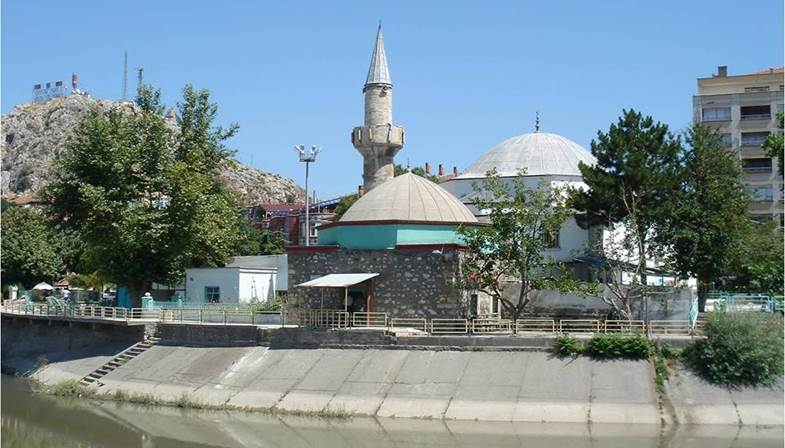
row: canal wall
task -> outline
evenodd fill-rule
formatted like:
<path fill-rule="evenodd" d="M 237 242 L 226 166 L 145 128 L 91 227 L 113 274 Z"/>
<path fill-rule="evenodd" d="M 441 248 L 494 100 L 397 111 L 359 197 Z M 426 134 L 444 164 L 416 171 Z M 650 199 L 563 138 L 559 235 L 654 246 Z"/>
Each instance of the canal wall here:
<path fill-rule="evenodd" d="M 56 319 L 43 319 L 39 317 L 24 317 L 3 315 L 0 327 L 0 337 L 2 341 L 0 352 L 3 370 L 7 372 L 26 372 L 40 364 L 58 360 L 77 359 L 84 357 L 116 354 L 118 350 L 143 339 L 145 332 L 145 325 L 137 326 L 118 325 L 114 323 L 68 321 Z"/>
<path fill-rule="evenodd" d="M 677 369 L 661 400 L 655 388 L 653 367 L 649 361 L 598 361 L 585 357 L 561 359 L 540 351 L 457 351 L 366 349 L 275 349 L 268 347 L 203 347 L 155 346 L 100 379 L 97 393 L 112 395 L 119 391 L 129 394 L 148 394 L 164 401 L 190 400 L 215 406 L 295 413 L 335 414 L 436 419 L 570 423 L 783 425 L 783 391 L 781 387 L 770 389 L 730 390 L 709 385 L 684 370 Z M 84 360 L 50 363 L 38 370 L 33 377 L 48 383 L 80 378 L 91 371 L 89 363 Z"/>

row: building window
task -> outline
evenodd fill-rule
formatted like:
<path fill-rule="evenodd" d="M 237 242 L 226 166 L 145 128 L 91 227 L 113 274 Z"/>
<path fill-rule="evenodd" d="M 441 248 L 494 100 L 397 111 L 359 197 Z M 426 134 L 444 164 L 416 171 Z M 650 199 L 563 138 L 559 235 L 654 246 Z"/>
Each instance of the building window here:
<path fill-rule="evenodd" d="M 750 132 L 746 133 L 742 133 L 741 138 L 741 144 L 745 146 L 757 146 L 762 145 L 765 140 L 769 134 L 768 132 Z"/>
<path fill-rule="evenodd" d="M 770 105 L 758 105 L 754 106 L 741 106 L 741 120 L 767 120 L 771 119 L 771 109 Z"/>
<path fill-rule="evenodd" d="M 469 314 L 472 318 L 473 317 L 480 313 L 479 312 L 478 307 L 478 295 L 476 294 L 470 294 L 469 310 Z"/>
<path fill-rule="evenodd" d="M 550 249 L 557 249 L 560 247 L 559 244 L 560 231 L 558 229 L 554 232 L 551 232 L 544 234 L 544 240 L 545 248 Z"/>
<path fill-rule="evenodd" d="M 205 298 L 206 302 L 211 303 L 220 303 L 220 286 L 206 286 L 204 290 L 205 292 Z"/>
<path fill-rule="evenodd" d="M 743 171 L 749 173 L 770 173 L 772 169 L 772 158 L 756 158 L 754 159 L 745 159 L 742 161 Z"/>
<path fill-rule="evenodd" d="M 704 108 L 702 111 L 702 121 L 727 121 L 731 120 L 731 111 L 730 107 L 720 107 L 716 108 Z"/>
<path fill-rule="evenodd" d="M 751 215 L 750 218 L 753 221 L 760 223 L 764 223 L 772 220 L 772 216 L 767 214 L 763 214 L 761 215 Z"/>
<path fill-rule="evenodd" d="M 769 202 L 773 200 L 773 189 L 771 185 L 764 186 L 751 186 L 747 188 L 748 193 L 751 201 L 756 202 Z"/>
<path fill-rule="evenodd" d="M 744 89 L 745 93 L 763 92 L 767 92 L 770 90 L 770 86 L 756 86 L 752 87 L 745 87 Z"/>
<path fill-rule="evenodd" d="M 719 135 L 720 139 L 725 146 L 728 147 L 732 147 L 732 134 L 728 133 L 724 133 Z"/>

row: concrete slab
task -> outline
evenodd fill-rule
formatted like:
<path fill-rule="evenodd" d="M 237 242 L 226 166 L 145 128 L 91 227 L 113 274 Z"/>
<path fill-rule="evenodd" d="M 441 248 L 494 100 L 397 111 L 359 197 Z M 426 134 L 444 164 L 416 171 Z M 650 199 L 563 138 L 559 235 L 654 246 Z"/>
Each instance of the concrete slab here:
<path fill-rule="evenodd" d="M 783 404 L 783 392 L 782 381 L 776 386 L 772 387 L 750 388 L 734 389 L 729 391 L 731 398 L 736 405 L 740 420 L 745 425 L 782 425 L 785 420 L 785 414 Z"/>
<path fill-rule="evenodd" d="M 530 402 L 557 402 L 561 401 L 578 402 L 588 401 L 591 389 L 591 360 L 584 357 L 563 360 L 544 353 L 531 353 L 529 359 L 518 396 L 523 403 Z"/>
<path fill-rule="evenodd" d="M 319 412 L 326 408 L 328 404 L 334 395 L 334 391 L 300 390 L 293 390 L 288 393 L 276 404 L 276 408 L 287 411 L 314 412 Z"/>
<path fill-rule="evenodd" d="M 347 380 L 353 382 L 363 382 L 392 383 L 400 371 L 410 352 L 402 350 L 364 350 L 361 357 L 352 371 Z"/>
<path fill-rule="evenodd" d="M 492 383 L 484 385 L 466 385 L 462 383 L 458 387 L 444 416 L 449 419 L 459 419 L 468 420 L 477 419 L 491 421 L 511 421 L 515 412 L 517 401 L 518 385 L 491 385 Z"/>
<path fill-rule="evenodd" d="M 673 369 L 669 380 L 666 385 L 666 393 L 673 407 L 677 423 L 688 425 L 715 424 L 720 425 L 731 425 L 738 424 L 740 419 L 734 403 L 728 390 L 708 383 L 685 368 L 677 366 Z"/>
<path fill-rule="evenodd" d="M 359 361 L 364 355 L 362 350 L 331 350 L 324 350 L 323 356 L 308 371 L 300 382 L 294 388 L 294 390 L 305 391 L 329 391 L 333 393 L 339 389 L 347 378 L 352 372 Z"/>
<path fill-rule="evenodd" d="M 376 416 L 385 417 L 433 418 L 442 418 L 457 387 L 455 383 L 400 384 L 399 384 L 395 383 L 390 389 L 384 401 L 378 411 Z"/>
<path fill-rule="evenodd" d="M 523 352 L 468 352 L 469 360 L 459 382 L 463 385 L 486 385 L 491 384 L 495 386 L 515 386 L 519 388 L 523 380 L 527 365 L 531 360 L 533 353 Z"/>
<path fill-rule="evenodd" d="M 327 407 L 327 410 L 337 412 L 343 412 L 362 415 L 375 415 L 377 409 L 379 408 L 393 383 L 362 382 L 346 381 L 332 398 Z"/>
<path fill-rule="evenodd" d="M 296 383 L 297 379 L 264 379 L 255 381 L 252 386 L 247 387 L 238 391 L 228 400 L 227 404 L 235 406 L 264 409 L 274 407 L 281 399 L 292 387 Z"/>
<path fill-rule="evenodd" d="M 562 399 L 557 402 L 533 399 L 519 398 L 512 416 L 512 421 L 527 422 L 556 423 L 564 423 L 587 422 L 589 415 L 590 405 L 588 401 L 569 401 Z"/>

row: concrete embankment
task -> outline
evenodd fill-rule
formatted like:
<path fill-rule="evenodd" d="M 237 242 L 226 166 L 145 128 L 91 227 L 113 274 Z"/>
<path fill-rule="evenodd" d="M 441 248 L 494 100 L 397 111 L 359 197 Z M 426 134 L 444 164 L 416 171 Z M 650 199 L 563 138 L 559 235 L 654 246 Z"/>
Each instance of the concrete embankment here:
<path fill-rule="evenodd" d="M 306 329 L 256 329 L 252 327 L 192 326 L 161 326 L 161 342 L 103 376 L 96 389 L 99 394 L 145 394 L 162 401 L 188 400 L 216 406 L 295 412 L 329 413 L 392 417 L 501 421 L 588 423 L 661 424 L 783 425 L 783 387 L 733 390 L 709 385 L 685 369 L 676 368 L 662 395 L 655 391 L 653 365 L 648 361 L 599 361 L 584 357 L 562 360 L 543 350 L 545 343 L 532 343 L 530 347 L 483 347 L 454 338 L 439 344 L 464 345 L 455 351 L 447 346 L 399 346 L 381 331 L 310 331 Z M 34 326 L 28 331 L 20 322 L 13 337 L 7 338 L 4 318 L 3 353 L 13 350 L 6 345 L 15 341 L 28 346 L 23 353 L 34 353 L 50 362 L 33 373 L 33 377 L 48 384 L 82 378 L 99 368 L 125 347 L 121 338 L 90 344 L 34 347 L 25 337 L 48 338 L 45 328 L 54 328 L 54 337 L 67 327 Z M 33 363 L 22 356 L 3 358 L 4 366 L 15 360 Z M 88 339 L 88 332 L 77 339 Z M 324 348 L 332 344 L 343 348 Z"/>

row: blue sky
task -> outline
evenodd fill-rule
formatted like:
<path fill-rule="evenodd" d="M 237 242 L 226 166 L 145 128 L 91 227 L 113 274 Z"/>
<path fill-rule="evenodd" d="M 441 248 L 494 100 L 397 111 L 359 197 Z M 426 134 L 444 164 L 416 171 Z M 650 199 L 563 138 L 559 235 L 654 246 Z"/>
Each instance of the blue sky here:
<path fill-rule="evenodd" d="M 239 122 L 241 132 L 229 142 L 243 163 L 303 181 L 303 169 L 291 147 L 295 144 L 318 145 L 325 148 L 312 172 L 312 184 L 322 199 L 353 191 L 362 183 L 362 159 L 349 142 L 350 129 L 363 123 L 362 87 L 372 50 L 377 22 L 382 19 L 394 91 L 394 120 L 407 129 L 407 144 L 395 161 L 465 168 L 484 151 L 508 137 L 533 131 L 535 111 L 541 111 L 543 131 L 561 134 L 586 147 L 599 129 L 605 129 L 626 108 L 634 107 L 680 130 L 689 124 L 696 78 L 710 76 L 718 65 L 728 65 L 732 75 L 783 65 L 783 9 L 781 0 L 719 1 L 482 1 L 349 1 L 345 2 L 231 1 L 64 1 L 4 0 L 2 4 L 2 112 L 7 113 L 14 105 L 30 101 L 33 83 L 69 79 L 72 71 L 78 72 L 81 86 L 97 97 L 118 99 L 122 91 L 123 50 L 129 53 L 129 85 L 135 86 L 134 67 L 144 66 L 146 81 L 162 89 L 165 101 L 173 106 L 186 82 L 209 89 L 219 105 L 220 122 Z"/>

